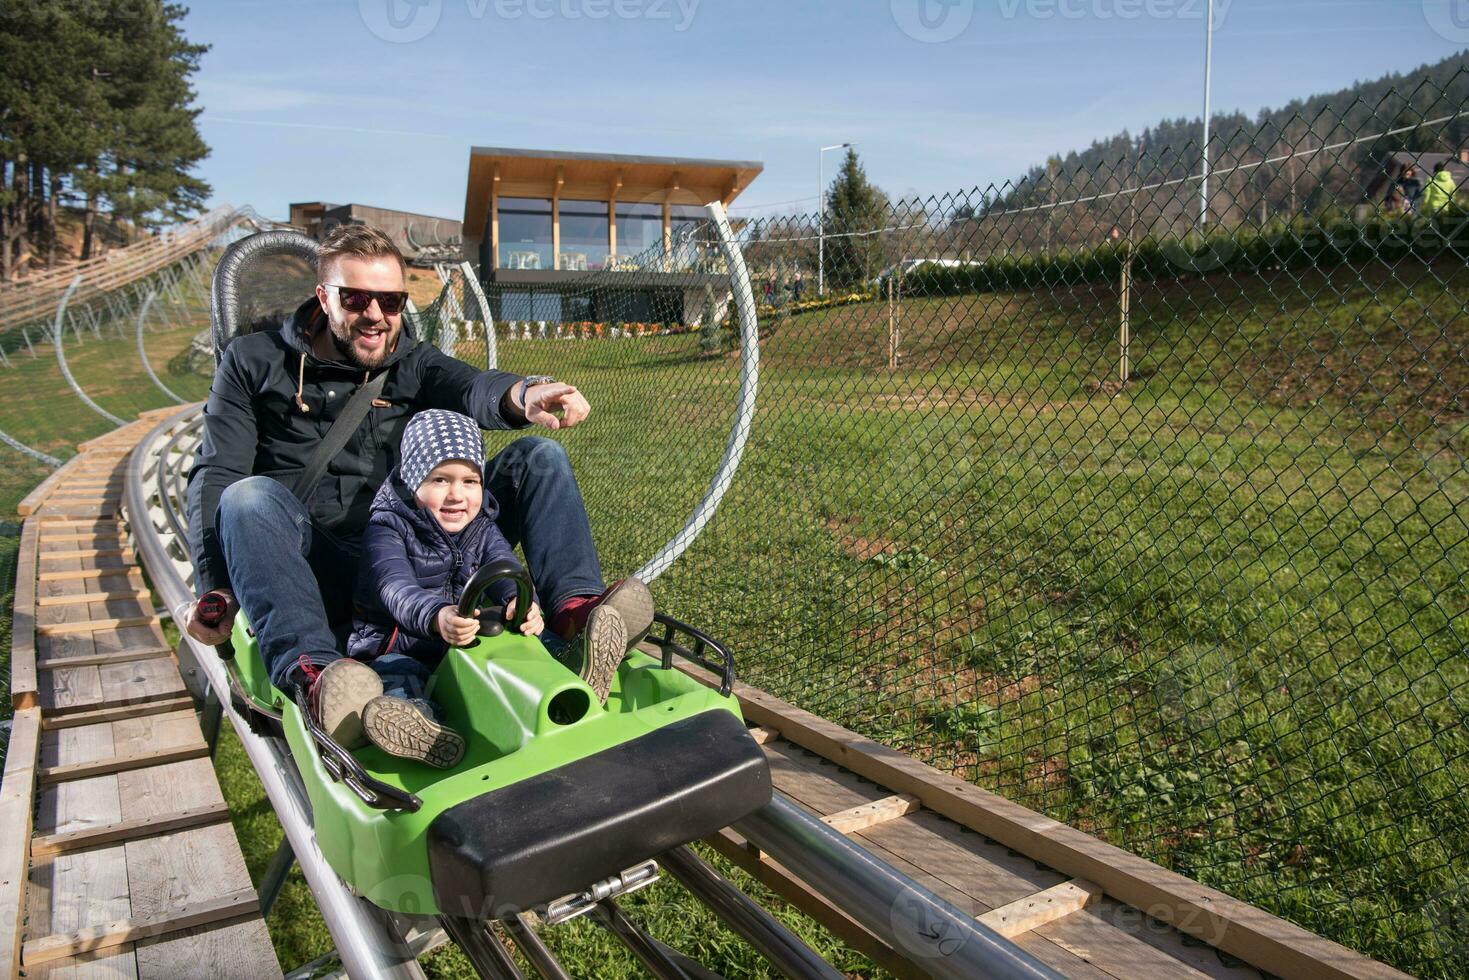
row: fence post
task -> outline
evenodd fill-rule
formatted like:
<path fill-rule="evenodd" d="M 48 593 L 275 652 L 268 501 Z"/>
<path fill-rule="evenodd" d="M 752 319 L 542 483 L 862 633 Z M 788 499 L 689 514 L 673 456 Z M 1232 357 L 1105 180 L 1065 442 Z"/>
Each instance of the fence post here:
<path fill-rule="evenodd" d="M 888 370 L 895 373 L 898 368 L 898 352 L 899 344 L 898 321 L 895 298 L 895 286 L 896 274 L 890 274 L 887 280 L 888 332 Z"/>
<path fill-rule="evenodd" d="M 37 358 L 33 344 L 28 332 L 28 329 L 23 329 L 23 337 L 29 352 L 33 358 Z"/>
<path fill-rule="evenodd" d="M 1122 265 L 1120 289 L 1119 369 L 1119 380 L 1125 384 L 1130 378 L 1130 298 L 1132 286 L 1131 266 L 1132 262 L 1132 251 L 1130 241 L 1126 246 L 1124 261 Z"/>

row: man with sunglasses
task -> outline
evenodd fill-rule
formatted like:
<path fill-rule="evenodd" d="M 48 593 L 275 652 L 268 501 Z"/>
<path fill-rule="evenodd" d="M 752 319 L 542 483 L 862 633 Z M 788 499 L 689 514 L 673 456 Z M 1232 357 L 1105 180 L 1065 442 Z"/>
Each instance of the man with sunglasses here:
<path fill-rule="evenodd" d="M 352 224 L 333 231 L 319 247 L 316 291 L 279 329 L 240 336 L 229 344 L 215 373 L 205 414 L 204 436 L 188 484 L 190 541 L 200 602 L 183 611 L 184 626 L 194 638 L 213 645 L 227 640 L 236 609 L 245 608 L 275 685 L 316 678 L 313 694 L 330 699 L 328 677 L 353 673 L 323 669 L 340 659 L 341 639 L 350 625 L 360 543 L 373 497 L 398 461 L 399 439 L 412 414 L 432 407 L 469 415 L 487 429 L 572 427 L 586 419 L 591 408 L 576 387 L 552 379 L 476 369 L 415 338 L 403 325 L 405 262 L 392 240 L 378 230 Z M 484 465 L 485 488 L 501 506 L 497 524 L 513 546 L 520 544 L 553 630 L 574 637 L 600 599 L 613 609 L 633 599 L 625 629 L 631 636 L 651 624 L 651 602 L 640 582 L 606 593 L 582 498 L 563 448 L 554 440 L 529 436 L 513 442 Z M 625 652 L 595 649 L 582 629 L 582 673 L 606 667 L 599 661 Z M 320 448 L 344 412 L 346 441 L 330 459 Z M 355 424 L 347 405 L 361 388 L 356 408 L 367 416 Z"/>

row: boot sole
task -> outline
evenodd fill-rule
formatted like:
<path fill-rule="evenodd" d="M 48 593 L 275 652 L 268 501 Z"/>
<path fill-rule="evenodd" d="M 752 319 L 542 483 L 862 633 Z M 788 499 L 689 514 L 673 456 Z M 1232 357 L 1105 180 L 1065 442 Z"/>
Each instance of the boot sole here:
<path fill-rule="evenodd" d="M 614 676 L 628 648 L 626 628 L 617 609 L 603 604 L 593 609 L 585 627 L 584 653 L 580 673 L 581 678 L 592 688 L 600 704 L 606 702 Z"/>
<path fill-rule="evenodd" d="M 400 698 L 382 696 L 371 700 L 363 711 L 363 726 L 369 741 L 390 755 L 425 763 L 443 769 L 452 768 L 463 757 L 465 742 L 461 735 L 429 719 L 417 708 Z"/>
<path fill-rule="evenodd" d="M 321 725 L 339 744 L 348 749 L 359 748 L 366 744 L 361 714 L 366 704 L 383 693 L 381 677 L 364 663 L 352 660 L 333 661 L 325 668 L 317 698 Z"/>
<path fill-rule="evenodd" d="M 647 586 L 638 579 L 629 578 L 621 581 L 610 591 L 603 603 L 617 610 L 623 621 L 627 636 L 627 645 L 625 649 L 630 649 L 645 638 L 653 624 L 655 608 L 653 599 Z"/>

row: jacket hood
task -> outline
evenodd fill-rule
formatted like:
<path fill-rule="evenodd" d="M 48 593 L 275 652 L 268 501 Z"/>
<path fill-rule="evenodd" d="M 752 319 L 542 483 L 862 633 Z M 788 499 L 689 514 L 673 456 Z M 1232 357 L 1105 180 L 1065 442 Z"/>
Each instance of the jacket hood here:
<path fill-rule="evenodd" d="M 312 349 L 310 338 L 314 331 L 325 326 L 325 315 L 314 295 L 298 306 L 283 322 L 280 332 L 286 344 L 292 349 L 306 355 L 308 363 L 325 366 L 334 366 L 354 371 L 346 363 L 323 360 L 315 355 Z M 405 357 L 418 343 L 406 311 L 401 318 L 402 326 L 398 342 L 380 367 L 389 367 Z"/>
<path fill-rule="evenodd" d="M 1432 184 L 1437 185 L 1444 190 L 1452 192 L 1456 189 L 1454 178 L 1450 171 L 1444 170 L 1434 175 L 1431 181 Z"/>

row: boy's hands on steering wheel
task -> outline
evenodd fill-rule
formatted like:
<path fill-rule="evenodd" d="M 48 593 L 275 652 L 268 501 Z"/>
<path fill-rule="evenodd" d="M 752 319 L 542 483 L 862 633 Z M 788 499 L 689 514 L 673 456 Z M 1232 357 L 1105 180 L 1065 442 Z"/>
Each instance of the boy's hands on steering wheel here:
<path fill-rule="evenodd" d="M 230 640 L 233 620 L 240 606 L 231 591 L 219 588 L 193 602 L 186 603 L 176 614 L 175 618 L 183 627 L 187 634 L 202 643 L 210 645 L 219 645 Z M 224 608 L 220 612 L 221 602 Z"/>
<path fill-rule="evenodd" d="M 532 602 L 526 619 L 521 628 L 521 634 L 528 636 L 538 636 L 545 629 L 541 609 L 537 603 Z M 505 614 L 506 622 L 512 621 L 515 616 L 516 599 L 512 597 L 507 604 Z"/>
<path fill-rule="evenodd" d="M 468 618 L 459 615 L 456 605 L 446 605 L 439 610 L 436 619 L 436 627 L 441 637 L 451 646 L 464 647 L 473 642 L 481 626 L 478 618 L 479 610 L 475 609 L 475 618 Z"/>

